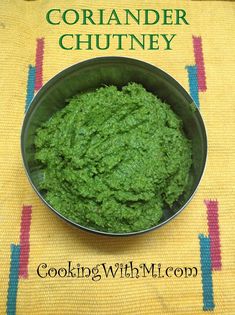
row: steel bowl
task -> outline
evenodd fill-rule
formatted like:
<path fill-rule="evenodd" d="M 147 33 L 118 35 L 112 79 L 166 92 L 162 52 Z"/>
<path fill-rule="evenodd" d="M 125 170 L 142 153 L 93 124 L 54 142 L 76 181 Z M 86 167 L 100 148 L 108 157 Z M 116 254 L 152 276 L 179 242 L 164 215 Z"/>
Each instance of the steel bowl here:
<path fill-rule="evenodd" d="M 77 227 L 87 231 L 105 235 L 116 236 L 122 236 L 135 235 L 153 230 L 162 226 L 178 215 L 185 207 L 192 198 L 198 186 L 203 174 L 206 162 L 207 152 L 207 139 L 205 127 L 200 113 L 191 97 L 185 89 L 172 77 L 162 70 L 151 64 L 135 59 L 123 57 L 98 57 L 75 64 L 65 69 L 56 75 L 45 84 L 34 97 L 28 110 L 24 118 L 21 135 L 21 148 L 24 166 L 31 185 L 41 199 L 54 213 L 67 222 Z M 104 85 L 114 85 L 120 88 L 129 82 L 134 82 L 142 84 L 146 89 L 159 97 L 171 106 L 172 110 L 182 119 L 184 131 L 186 135 L 192 142 L 192 157 L 193 161 L 190 173 L 188 185 L 186 191 L 173 206 L 171 209 L 165 208 L 163 216 L 161 220 L 157 225 L 146 230 L 128 233 L 113 233 L 95 230 L 72 221 L 61 214 L 46 201 L 44 193 L 39 188 L 39 175 L 38 166 L 34 158 L 34 141 L 35 131 L 42 123 L 46 121 L 57 111 L 64 107 L 66 104 L 65 100 L 82 91 L 99 88 Z"/>

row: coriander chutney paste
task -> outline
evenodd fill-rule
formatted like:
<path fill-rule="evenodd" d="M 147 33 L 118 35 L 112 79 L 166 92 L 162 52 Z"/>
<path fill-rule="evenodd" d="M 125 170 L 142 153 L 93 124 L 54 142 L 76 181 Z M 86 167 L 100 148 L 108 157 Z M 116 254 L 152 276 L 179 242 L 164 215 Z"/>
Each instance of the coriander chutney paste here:
<path fill-rule="evenodd" d="M 131 83 L 119 90 L 114 86 L 107 86 L 74 96 L 64 108 L 56 113 L 36 131 L 35 142 L 35 158 L 43 169 L 43 174 L 39 188 L 45 192 L 45 198 L 56 210 L 69 219 L 84 226 L 102 231 L 118 233 L 133 232 L 147 229 L 156 225 L 162 217 L 164 207 L 171 207 L 185 190 L 188 181 L 192 158 L 191 144 L 184 134 L 182 128 L 182 122 L 170 107 L 140 85 L 135 83 Z"/>

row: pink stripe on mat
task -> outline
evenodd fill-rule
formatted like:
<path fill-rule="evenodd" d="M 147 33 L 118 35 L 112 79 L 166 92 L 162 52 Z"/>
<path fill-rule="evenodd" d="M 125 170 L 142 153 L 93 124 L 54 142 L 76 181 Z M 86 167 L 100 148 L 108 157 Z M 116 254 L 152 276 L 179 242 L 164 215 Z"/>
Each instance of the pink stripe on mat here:
<path fill-rule="evenodd" d="M 198 76 L 198 87 L 200 92 L 205 92 L 207 88 L 206 83 L 206 78 L 204 62 L 202 47 L 202 38 L 200 37 L 193 36 L 193 42 L 194 52 L 195 62 L 197 66 Z"/>
<path fill-rule="evenodd" d="M 220 235 L 219 230 L 218 209 L 218 201 L 216 200 L 204 200 L 205 204 L 207 208 L 208 229 L 208 230 L 211 242 L 210 241 L 211 251 L 212 270 L 221 270 L 222 265 L 221 260 L 221 254 Z"/>
<path fill-rule="evenodd" d="M 30 236 L 30 227 L 32 210 L 32 206 L 23 206 L 21 218 L 21 222 L 20 241 L 20 262 L 19 273 L 19 277 L 23 278 L 27 278 L 28 276 L 28 262 L 29 258 L 30 244 L 29 240 Z"/>
<path fill-rule="evenodd" d="M 35 80 L 35 91 L 37 91 L 42 87 L 43 83 L 43 64 L 44 46 L 44 38 L 40 38 L 38 39 L 37 40 L 36 57 L 35 65 L 36 69 Z"/>

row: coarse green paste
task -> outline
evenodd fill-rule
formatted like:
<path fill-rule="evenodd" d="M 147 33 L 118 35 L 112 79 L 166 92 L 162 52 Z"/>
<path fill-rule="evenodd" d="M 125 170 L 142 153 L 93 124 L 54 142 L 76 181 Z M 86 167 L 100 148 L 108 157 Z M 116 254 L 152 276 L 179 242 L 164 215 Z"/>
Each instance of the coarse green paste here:
<path fill-rule="evenodd" d="M 184 191 L 188 182 L 189 172 L 192 162 L 191 144 L 182 131 L 182 122 L 168 105 L 146 90 L 139 84 L 131 83 L 119 90 L 114 86 L 108 86 L 74 96 L 64 108 L 56 113 L 37 130 L 35 140 L 35 158 L 43 168 L 43 177 L 39 187 L 45 192 L 46 200 L 64 216 L 82 225 L 91 228 L 109 232 L 132 232 L 147 229 L 157 224 L 162 216 L 164 207 L 171 207 Z"/>

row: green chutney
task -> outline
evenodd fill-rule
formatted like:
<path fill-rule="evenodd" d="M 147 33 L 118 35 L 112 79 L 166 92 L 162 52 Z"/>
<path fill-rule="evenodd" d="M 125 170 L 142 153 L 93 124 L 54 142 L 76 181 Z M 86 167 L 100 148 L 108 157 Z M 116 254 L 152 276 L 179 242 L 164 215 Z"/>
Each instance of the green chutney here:
<path fill-rule="evenodd" d="M 51 206 L 67 218 L 84 226 L 102 231 L 118 233 L 141 231 L 154 226 L 160 221 L 165 207 L 172 207 L 186 189 L 192 160 L 191 142 L 185 136 L 180 118 L 172 111 L 170 107 L 151 93 L 146 91 L 142 85 L 135 83 L 130 83 L 119 90 L 114 86 L 106 86 L 74 96 L 63 109 L 57 112 L 36 131 L 35 142 L 35 158 L 43 170 L 43 174 L 40 184 L 40 188 L 45 194 L 45 198 Z"/>

